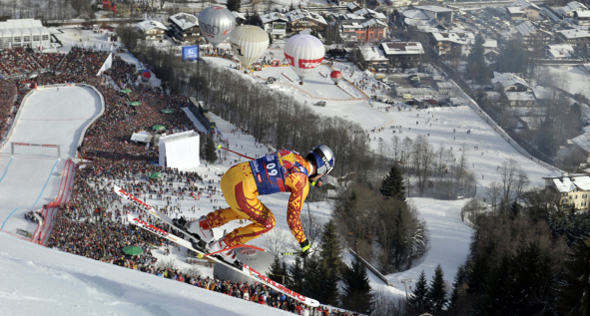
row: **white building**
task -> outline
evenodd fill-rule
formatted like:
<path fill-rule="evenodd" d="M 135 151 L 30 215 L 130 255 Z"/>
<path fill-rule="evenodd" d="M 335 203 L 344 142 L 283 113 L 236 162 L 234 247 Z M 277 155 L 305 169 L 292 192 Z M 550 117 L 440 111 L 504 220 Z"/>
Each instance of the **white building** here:
<path fill-rule="evenodd" d="M 547 58 L 555 60 L 563 59 L 572 58 L 574 53 L 574 50 L 572 46 L 568 44 L 551 44 L 545 46 L 545 54 Z"/>
<path fill-rule="evenodd" d="M 165 34 L 168 29 L 165 25 L 158 21 L 145 20 L 136 24 L 136 29 L 140 31 L 145 36 L 146 40 L 159 40 L 163 39 Z"/>
<path fill-rule="evenodd" d="M 568 3 L 563 7 L 557 10 L 564 18 L 567 17 L 573 17 L 574 12 L 588 10 L 588 9 L 585 5 L 581 3 L 576 1 L 573 1 Z"/>
<path fill-rule="evenodd" d="M 17 19 L 15 20 L 8 20 L 5 22 L 0 22 L 0 48 L 6 49 L 13 47 L 40 48 L 38 47 L 50 47 L 51 42 L 50 37 L 51 34 L 47 28 L 43 26 L 40 20 L 28 19 Z"/>
<path fill-rule="evenodd" d="M 287 24 L 289 21 L 288 17 L 285 14 L 277 12 L 273 12 L 259 16 L 263 25 L 264 30 L 269 34 L 275 39 L 280 39 L 286 36 Z"/>

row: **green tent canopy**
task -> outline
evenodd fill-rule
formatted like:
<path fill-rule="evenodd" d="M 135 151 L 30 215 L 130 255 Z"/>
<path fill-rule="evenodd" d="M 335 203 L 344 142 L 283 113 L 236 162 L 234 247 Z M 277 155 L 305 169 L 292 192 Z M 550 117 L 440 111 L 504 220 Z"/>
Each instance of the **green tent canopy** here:
<path fill-rule="evenodd" d="M 165 126 L 161 125 L 156 125 L 151 128 L 155 131 L 164 131 L 166 129 Z"/>
<path fill-rule="evenodd" d="M 122 248 L 123 252 L 129 255 L 139 255 L 143 253 L 143 249 L 139 247 L 135 246 L 126 246 Z"/>
<path fill-rule="evenodd" d="M 141 101 L 130 101 L 132 102 L 128 102 L 126 103 L 130 106 L 137 106 L 141 105 Z"/>
<path fill-rule="evenodd" d="M 167 114 L 170 114 L 175 112 L 174 109 L 163 109 L 162 108 L 161 113 Z"/>
<path fill-rule="evenodd" d="M 132 90 L 131 90 L 127 88 L 125 89 L 120 90 L 120 92 L 125 93 L 127 94 L 132 92 Z"/>
<path fill-rule="evenodd" d="M 152 179 L 158 179 L 162 177 L 162 176 L 160 172 L 154 172 L 150 174 L 149 178 Z"/>

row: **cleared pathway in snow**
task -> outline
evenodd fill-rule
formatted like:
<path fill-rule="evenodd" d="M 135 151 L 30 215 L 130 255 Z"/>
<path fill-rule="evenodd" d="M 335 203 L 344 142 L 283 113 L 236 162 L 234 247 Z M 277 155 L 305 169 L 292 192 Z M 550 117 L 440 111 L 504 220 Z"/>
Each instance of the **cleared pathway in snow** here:
<path fill-rule="evenodd" d="M 76 147 L 84 129 L 101 111 L 101 99 L 93 89 L 85 87 L 62 87 L 58 88 L 41 89 L 32 93 L 22 106 L 20 117 L 8 142 L 0 152 L 0 228 L 14 234 L 17 227 L 32 232 L 36 229 L 36 224 L 24 219 L 24 213 L 34 209 L 39 209 L 45 204 L 51 202 L 58 192 L 61 179 L 60 174 L 67 159 L 75 156 Z M 19 143 L 50 144 L 60 145 L 61 157 L 58 157 L 56 148 L 15 146 L 14 156 L 11 155 L 11 142 Z"/>

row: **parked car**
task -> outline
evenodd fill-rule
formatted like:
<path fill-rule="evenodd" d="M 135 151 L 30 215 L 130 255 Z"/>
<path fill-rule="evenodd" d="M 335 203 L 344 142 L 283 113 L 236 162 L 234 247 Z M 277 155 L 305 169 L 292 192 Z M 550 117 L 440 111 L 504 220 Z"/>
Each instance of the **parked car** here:
<path fill-rule="evenodd" d="M 326 102 L 324 101 L 317 101 L 319 102 L 315 103 L 315 105 L 320 107 L 324 107 L 326 106 Z"/>

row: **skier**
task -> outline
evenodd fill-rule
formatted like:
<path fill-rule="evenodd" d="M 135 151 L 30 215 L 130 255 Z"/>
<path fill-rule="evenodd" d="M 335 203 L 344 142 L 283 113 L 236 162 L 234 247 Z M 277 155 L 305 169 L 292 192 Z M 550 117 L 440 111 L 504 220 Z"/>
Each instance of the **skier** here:
<path fill-rule="evenodd" d="M 329 173 L 333 168 L 335 160 L 334 154 L 328 146 L 324 145 L 315 146 L 305 157 L 292 150 L 284 149 L 249 162 L 239 163 L 228 170 L 221 180 L 221 186 L 228 208 L 216 210 L 202 217 L 196 221 L 188 222 L 183 218 L 174 221 L 176 226 L 183 227 L 201 241 L 200 248 L 214 252 L 235 246 L 241 245 L 271 230 L 276 224 L 274 214 L 258 199 L 258 195 L 263 195 L 281 192 L 291 192 L 287 210 L 287 220 L 290 230 L 301 246 L 301 255 L 305 257 L 312 253 L 311 246 L 302 229 L 300 217 L 301 210 L 310 188 L 310 182 L 312 186 L 323 176 Z M 245 219 L 252 221 L 249 225 L 237 228 L 219 240 L 214 240 L 213 228 L 219 227 L 231 221 Z M 218 257 L 231 264 L 240 265 L 236 257 L 235 250 L 220 251 Z"/>

